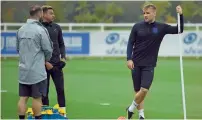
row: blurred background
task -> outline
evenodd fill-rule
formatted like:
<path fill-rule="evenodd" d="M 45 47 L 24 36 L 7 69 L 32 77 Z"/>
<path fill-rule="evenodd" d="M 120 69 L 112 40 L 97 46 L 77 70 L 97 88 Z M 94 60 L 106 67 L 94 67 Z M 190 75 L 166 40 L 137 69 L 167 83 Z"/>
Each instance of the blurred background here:
<path fill-rule="evenodd" d="M 66 54 L 68 58 L 67 65 L 64 69 L 66 100 L 67 98 L 67 116 L 71 119 L 116 119 L 121 116 L 126 116 L 125 109 L 131 102 L 133 98 L 133 88 L 130 73 L 126 66 L 126 49 L 129 35 L 132 27 L 135 23 L 143 20 L 142 11 L 143 4 L 151 3 L 155 4 L 157 8 L 157 21 L 164 22 L 171 25 L 176 25 L 177 21 L 176 6 L 181 5 L 183 9 L 184 20 L 185 24 L 185 29 L 180 40 L 178 35 L 166 35 L 161 45 L 159 53 L 158 64 L 155 70 L 155 77 L 150 91 L 145 101 L 145 116 L 149 119 L 183 119 L 184 113 L 182 103 L 182 96 L 180 72 L 180 65 L 179 56 L 181 51 L 183 55 L 183 68 L 185 87 L 187 118 L 192 119 L 202 119 L 202 95 L 202 31 L 202 2 L 200 1 L 117 1 L 27 1 L 2 1 L 1 4 L 1 119 L 14 119 L 18 118 L 17 113 L 18 89 L 18 55 L 16 51 L 16 32 L 26 21 L 29 15 L 29 7 L 36 4 L 41 5 L 51 5 L 54 9 L 56 17 L 55 22 L 61 26 L 63 31 L 63 36 L 66 48 Z M 56 105 L 56 92 L 52 81 L 49 94 L 51 106 Z M 180 41 L 183 47 L 180 50 Z M 31 103 L 29 100 L 29 107 L 31 107 Z M 135 118 L 138 118 L 136 113 Z"/>
<path fill-rule="evenodd" d="M 28 12 L 30 5 L 37 4 L 42 5 L 47 4 L 53 6 L 54 10 L 55 10 L 56 18 L 55 22 L 64 23 L 134 23 L 142 19 L 142 6 L 148 2 L 140 1 L 84 1 L 47 1 L 32 1 L 34 2 L 28 1 L 2 1 L 2 5 L 1 9 L 3 14 L 1 18 L 2 24 L 7 22 L 12 23 L 20 23 L 25 22 L 29 14 Z M 202 1 L 157 1 L 152 3 L 156 5 L 158 9 L 157 16 L 157 20 L 169 23 L 176 23 L 176 11 L 175 7 L 180 4 L 183 8 L 183 12 L 185 17 L 185 23 L 200 23 L 202 19 L 202 7 L 201 9 Z"/>

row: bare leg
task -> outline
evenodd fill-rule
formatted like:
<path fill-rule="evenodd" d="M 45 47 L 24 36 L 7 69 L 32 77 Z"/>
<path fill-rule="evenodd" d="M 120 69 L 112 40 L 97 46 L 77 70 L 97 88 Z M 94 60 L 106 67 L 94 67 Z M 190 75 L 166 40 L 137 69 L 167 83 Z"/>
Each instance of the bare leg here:
<path fill-rule="evenodd" d="M 134 100 L 129 108 L 129 111 L 132 112 L 133 112 L 135 108 L 136 108 L 140 105 L 139 109 L 140 108 L 143 107 L 143 103 L 142 102 L 143 102 L 144 99 L 148 91 L 148 89 L 142 88 L 141 87 L 140 92 L 139 90 L 135 96 L 135 100 Z M 142 105 L 141 107 L 141 102 L 142 104 Z"/>
<path fill-rule="evenodd" d="M 144 99 L 148 91 L 148 89 L 142 88 L 141 88 L 139 92 L 135 95 L 135 102 L 139 105 Z"/>
<path fill-rule="evenodd" d="M 20 98 L 18 102 L 18 114 L 20 119 L 25 119 L 25 117 L 27 106 L 26 106 L 28 99 L 28 97 L 20 97 Z"/>
<path fill-rule="evenodd" d="M 137 107 L 138 110 L 140 110 L 144 109 L 144 99 Z M 138 90 L 136 93 L 137 95 Z"/>
<path fill-rule="evenodd" d="M 42 102 L 41 97 L 39 98 L 33 98 L 32 103 L 32 107 L 35 118 L 36 118 L 37 119 L 41 119 L 40 116 L 41 118 L 41 112 Z M 40 117 L 38 118 L 37 118 L 36 117 Z"/>

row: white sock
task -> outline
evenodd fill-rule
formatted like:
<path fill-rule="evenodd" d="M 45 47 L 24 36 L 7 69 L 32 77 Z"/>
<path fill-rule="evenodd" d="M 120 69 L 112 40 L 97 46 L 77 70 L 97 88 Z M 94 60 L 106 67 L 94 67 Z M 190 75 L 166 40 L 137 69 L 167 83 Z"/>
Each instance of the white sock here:
<path fill-rule="evenodd" d="M 134 111 L 134 108 L 135 110 L 138 105 L 133 99 L 132 103 L 129 108 L 129 111 L 132 112 Z"/>
<path fill-rule="evenodd" d="M 144 109 L 140 109 L 142 110 L 139 110 L 139 118 L 141 115 L 144 119 L 145 118 L 144 115 Z"/>
<path fill-rule="evenodd" d="M 64 117 L 66 117 L 66 107 L 60 107 L 60 109 L 64 110 L 65 114 L 64 113 Z"/>

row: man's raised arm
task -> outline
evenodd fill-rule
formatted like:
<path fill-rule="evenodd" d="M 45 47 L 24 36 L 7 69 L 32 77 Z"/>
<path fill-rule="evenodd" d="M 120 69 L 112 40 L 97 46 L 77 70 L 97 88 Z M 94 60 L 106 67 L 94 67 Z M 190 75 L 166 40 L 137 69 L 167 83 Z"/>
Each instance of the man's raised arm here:
<path fill-rule="evenodd" d="M 166 24 L 165 25 L 164 29 L 165 27 L 165 33 L 168 34 L 178 34 L 178 24 L 177 26 L 173 26 Z M 177 6 L 176 9 L 177 13 L 181 14 L 180 15 L 180 33 L 183 33 L 184 27 L 184 21 L 183 14 L 181 6 Z"/>

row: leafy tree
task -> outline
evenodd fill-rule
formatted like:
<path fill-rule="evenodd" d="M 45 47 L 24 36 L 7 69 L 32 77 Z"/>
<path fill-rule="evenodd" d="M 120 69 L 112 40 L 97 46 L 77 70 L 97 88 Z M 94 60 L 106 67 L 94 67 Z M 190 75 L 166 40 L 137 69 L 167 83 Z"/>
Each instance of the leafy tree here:
<path fill-rule="evenodd" d="M 165 22 L 168 23 L 176 23 L 177 21 L 175 17 L 173 17 L 170 13 L 166 15 L 165 16 Z"/>
<path fill-rule="evenodd" d="M 92 14 L 91 14 L 89 9 L 90 5 L 87 1 L 79 1 L 77 7 L 75 9 L 76 12 L 79 13 L 79 14 L 74 17 L 75 21 L 79 23 L 82 23 L 87 22 L 87 23 L 92 21 Z"/>
<path fill-rule="evenodd" d="M 99 23 L 103 22 L 106 23 L 110 23 L 114 22 L 115 17 L 123 14 L 123 11 L 121 7 L 117 5 L 113 2 L 104 5 L 102 4 L 96 4 L 92 9 L 92 4 L 89 4 L 89 3 L 85 1 L 80 1 L 82 2 L 78 2 L 78 6 L 75 9 L 77 13 L 78 11 L 78 16 L 77 14 L 74 18 L 76 22 L 85 23 L 91 23 L 91 22 L 95 23 Z"/>
<path fill-rule="evenodd" d="M 10 8 L 8 9 L 7 10 L 5 14 L 3 14 L 4 21 L 10 22 L 14 22 L 14 8 Z"/>
<path fill-rule="evenodd" d="M 200 17 L 202 16 L 202 9 L 201 5 L 194 1 L 183 1 L 182 0 L 181 5 L 183 9 L 183 14 L 185 18 L 185 19 L 190 20 L 191 20 L 195 17 L 201 16 Z"/>
<path fill-rule="evenodd" d="M 105 21 L 106 22 L 113 22 L 116 16 L 121 16 L 123 13 L 123 9 L 119 6 L 117 5 L 113 2 L 109 4 L 107 4 L 106 12 L 105 10 L 106 13 L 104 13 L 108 16 L 107 17 Z"/>

